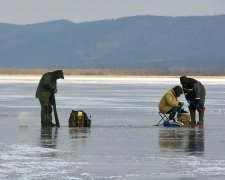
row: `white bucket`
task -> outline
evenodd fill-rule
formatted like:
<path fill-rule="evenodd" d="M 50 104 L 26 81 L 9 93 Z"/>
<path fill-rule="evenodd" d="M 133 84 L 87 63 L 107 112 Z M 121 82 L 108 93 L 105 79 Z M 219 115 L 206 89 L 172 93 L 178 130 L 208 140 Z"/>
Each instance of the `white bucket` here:
<path fill-rule="evenodd" d="M 21 112 L 19 116 L 19 125 L 23 127 L 27 127 L 28 125 L 28 112 Z"/>

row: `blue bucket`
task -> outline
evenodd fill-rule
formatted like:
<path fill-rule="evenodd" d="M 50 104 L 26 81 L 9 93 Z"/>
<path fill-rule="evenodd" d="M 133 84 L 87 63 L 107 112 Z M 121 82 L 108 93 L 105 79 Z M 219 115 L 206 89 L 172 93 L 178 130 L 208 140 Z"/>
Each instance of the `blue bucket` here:
<path fill-rule="evenodd" d="M 167 120 L 169 121 L 164 121 L 163 124 L 163 126 L 168 127 L 181 127 L 184 125 L 182 123 L 177 121 L 175 122 L 171 121 L 173 120 Z"/>

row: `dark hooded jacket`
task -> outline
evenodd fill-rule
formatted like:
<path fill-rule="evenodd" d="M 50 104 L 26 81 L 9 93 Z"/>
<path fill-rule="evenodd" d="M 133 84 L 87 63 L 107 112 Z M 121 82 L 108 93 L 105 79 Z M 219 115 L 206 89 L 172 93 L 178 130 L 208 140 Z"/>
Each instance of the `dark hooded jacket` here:
<path fill-rule="evenodd" d="M 205 102 L 205 93 L 206 95 L 205 89 L 201 82 L 198 81 L 192 78 L 187 78 L 186 76 L 182 76 L 181 78 L 180 76 L 180 81 L 182 85 L 185 96 L 186 99 L 193 103 L 193 102 L 196 103 L 200 103 L 202 98 Z"/>
<path fill-rule="evenodd" d="M 57 87 L 57 79 L 64 79 L 63 71 L 61 70 L 57 70 L 57 71 L 45 73 L 40 80 L 39 84 L 37 88 L 36 94 L 36 98 L 38 98 L 43 101 L 50 100 L 53 93 L 56 91 Z"/>

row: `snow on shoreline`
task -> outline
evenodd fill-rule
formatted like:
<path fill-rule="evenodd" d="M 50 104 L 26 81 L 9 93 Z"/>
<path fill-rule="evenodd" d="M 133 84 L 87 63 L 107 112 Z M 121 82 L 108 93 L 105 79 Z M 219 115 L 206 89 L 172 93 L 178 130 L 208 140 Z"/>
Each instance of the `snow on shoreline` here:
<path fill-rule="evenodd" d="M 179 77 L 161 76 L 65 76 L 64 80 L 60 79 L 59 78 L 58 83 L 76 83 L 78 84 L 83 83 L 88 84 L 88 83 L 92 84 L 96 83 L 101 84 L 139 84 L 137 83 L 146 84 L 179 84 Z M 41 77 L 41 76 L 32 75 L 28 76 L 20 75 L 10 75 L 8 76 L 4 75 L 0 75 L 0 83 L 8 84 L 11 83 L 38 83 Z M 204 84 L 209 84 L 221 85 L 225 84 L 225 77 L 221 76 L 217 77 L 211 76 L 203 77 L 198 76 L 200 77 L 195 77 L 196 79 L 201 81 Z"/>

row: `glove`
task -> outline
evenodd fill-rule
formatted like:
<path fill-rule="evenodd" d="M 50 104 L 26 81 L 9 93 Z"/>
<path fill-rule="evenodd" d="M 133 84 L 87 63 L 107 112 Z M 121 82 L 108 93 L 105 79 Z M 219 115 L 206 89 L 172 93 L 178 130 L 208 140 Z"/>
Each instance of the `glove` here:
<path fill-rule="evenodd" d="M 190 98 L 187 94 L 185 97 L 188 103 L 190 104 Z"/>
<path fill-rule="evenodd" d="M 200 108 L 200 104 L 198 103 L 195 104 L 195 109 L 199 110 Z"/>
<path fill-rule="evenodd" d="M 188 98 L 186 99 L 189 104 L 190 104 L 190 98 Z"/>
<path fill-rule="evenodd" d="M 179 106 L 183 106 L 185 104 L 183 102 L 179 102 L 178 104 Z"/>

